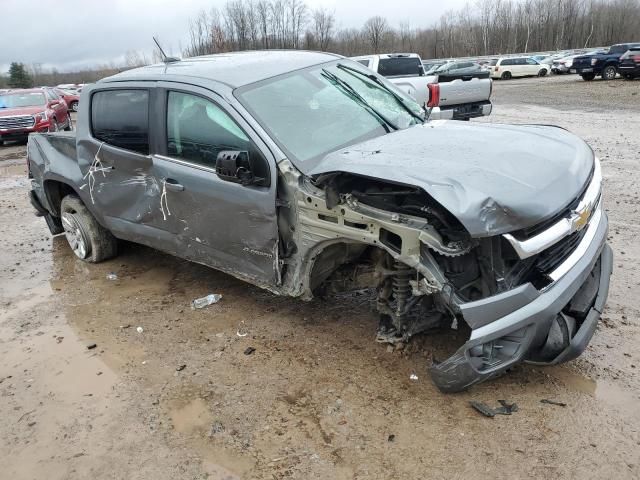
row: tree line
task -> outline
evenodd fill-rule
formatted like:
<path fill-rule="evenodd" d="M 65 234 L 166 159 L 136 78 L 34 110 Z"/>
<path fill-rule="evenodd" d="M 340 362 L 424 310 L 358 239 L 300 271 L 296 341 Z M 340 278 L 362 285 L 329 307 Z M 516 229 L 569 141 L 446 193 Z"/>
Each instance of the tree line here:
<path fill-rule="evenodd" d="M 417 52 L 424 58 L 438 58 L 532 52 L 603 46 L 621 42 L 640 41 L 640 0 L 478 0 L 458 10 L 447 11 L 434 25 L 426 27 L 412 25 L 410 19 L 394 27 L 382 16 L 371 17 L 359 28 L 338 28 L 335 14 L 324 8 L 311 9 L 303 0 L 229 0 L 223 8 L 201 12 L 191 20 L 189 27 L 189 43 L 182 53 L 185 57 L 230 51 L 287 48 L 329 51 L 349 56 L 386 52 Z"/>
<path fill-rule="evenodd" d="M 429 26 L 416 26 L 409 20 L 393 26 L 381 15 L 368 18 L 360 28 L 340 28 L 334 12 L 324 8 L 311 8 L 302 0 L 229 0 L 222 8 L 199 12 L 188 24 L 188 42 L 182 53 L 183 57 L 242 50 L 279 49 L 304 49 L 334 52 L 347 56 L 386 52 L 417 52 L 425 59 L 547 51 L 602 46 L 623 42 L 640 41 L 640 0 L 476 0 L 460 9 L 448 11 L 436 22 Z M 128 51 L 122 64 L 110 64 L 73 72 L 43 69 L 40 64 L 22 65 L 30 85 L 55 85 L 65 83 L 89 83 L 126 69 L 159 60 L 158 51 L 149 56 L 138 51 Z M 0 75 L 0 88 L 9 87 L 11 77 Z"/>

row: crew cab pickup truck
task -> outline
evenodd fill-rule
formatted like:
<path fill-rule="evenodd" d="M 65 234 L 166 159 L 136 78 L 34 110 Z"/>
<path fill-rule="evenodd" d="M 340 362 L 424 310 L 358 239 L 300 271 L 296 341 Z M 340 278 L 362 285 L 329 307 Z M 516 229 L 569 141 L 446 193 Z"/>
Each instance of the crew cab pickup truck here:
<path fill-rule="evenodd" d="M 609 49 L 603 52 L 575 57 L 571 67 L 571 73 L 578 73 L 585 81 L 591 81 L 598 75 L 607 80 L 614 80 L 618 71 L 621 57 L 630 49 L 640 47 L 640 43 L 625 43 L 611 46 Z"/>
<path fill-rule="evenodd" d="M 57 131 L 61 129 L 68 130 L 72 129 L 72 122 L 66 104 L 53 89 L 15 89 L 0 94 L 0 146 L 6 141 L 25 140 L 30 133 L 39 132 Z"/>
<path fill-rule="evenodd" d="M 421 105 L 427 108 L 430 113 L 429 117 L 434 120 L 441 119 L 467 120 L 474 117 L 490 115 L 492 108 L 490 98 L 492 91 L 492 81 L 488 78 L 480 78 L 476 75 L 470 75 L 455 79 L 447 78 L 447 82 L 440 82 L 438 74 L 430 75 L 425 75 L 424 68 L 420 56 L 416 54 L 383 54 L 355 57 L 353 59 L 386 78 L 406 93 L 410 95 Z"/>
<path fill-rule="evenodd" d="M 215 268 L 275 293 L 305 299 L 364 289 L 377 293 L 378 341 L 397 343 L 433 329 L 456 328 L 469 339 L 456 343 L 451 357 L 430 366 L 433 380 L 442 391 L 457 391 L 498 375 L 521 360 L 546 365 L 571 360 L 582 352 L 593 335 L 607 296 L 612 265 L 612 250 L 606 245 L 608 221 L 602 205 L 600 165 L 587 143 L 558 127 L 535 125 L 518 126 L 425 120 L 421 106 L 391 83 L 359 63 L 334 54 L 294 51 L 261 51 L 199 57 L 126 71 L 87 87 L 82 94 L 76 131 L 30 135 L 27 154 L 31 202 L 54 234 L 64 234 L 77 258 L 87 262 L 99 262 L 117 255 L 119 239 L 136 242 Z"/>

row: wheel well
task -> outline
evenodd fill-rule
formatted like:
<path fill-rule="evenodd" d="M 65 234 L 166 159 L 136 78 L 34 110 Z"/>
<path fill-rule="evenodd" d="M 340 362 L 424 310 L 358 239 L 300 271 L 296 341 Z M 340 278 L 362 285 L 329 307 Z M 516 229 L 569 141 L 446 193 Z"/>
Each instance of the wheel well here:
<path fill-rule="evenodd" d="M 56 216 L 60 216 L 60 210 L 62 199 L 66 196 L 70 194 L 78 196 L 76 191 L 69 185 L 59 181 L 49 180 L 44 182 L 44 187 L 52 212 Z"/>

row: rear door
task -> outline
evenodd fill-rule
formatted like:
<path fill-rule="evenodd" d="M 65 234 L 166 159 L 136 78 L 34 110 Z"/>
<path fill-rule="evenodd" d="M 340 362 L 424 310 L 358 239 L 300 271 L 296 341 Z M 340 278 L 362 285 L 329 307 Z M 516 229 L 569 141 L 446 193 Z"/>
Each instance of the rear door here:
<path fill-rule="evenodd" d="M 542 66 L 534 59 L 530 58 L 526 58 L 525 61 L 526 75 L 537 75 L 540 70 L 542 69 Z"/>
<path fill-rule="evenodd" d="M 267 147 L 238 113 L 221 98 L 204 88 L 167 82 L 159 84 L 160 102 L 164 107 L 159 128 L 162 132 L 157 154 L 153 156 L 154 173 L 163 193 L 163 208 L 166 215 L 165 226 L 177 239 L 178 255 L 251 280 L 262 285 L 275 285 L 279 280 L 278 249 L 278 235 L 276 215 L 276 161 Z M 260 185 L 243 185 L 222 179 L 216 173 L 216 158 L 221 151 L 246 151 L 256 165 L 256 175 L 266 180 Z"/>
<path fill-rule="evenodd" d="M 173 253 L 177 250 L 174 236 L 169 234 L 165 226 L 166 211 L 162 202 L 162 186 L 154 173 L 150 147 L 154 139 L 150 129 L 150 119 L 158 115 L 153 109 L 156 92 L 152 82 L 128 82 L 117 84 L 107 84 L 102 88 L 92 90 L 89 96 L 89 125 L 78 125 L 78 161 L 83 177 L 81 195 L 84 202 L 99 220 L 118 237 Z"/>

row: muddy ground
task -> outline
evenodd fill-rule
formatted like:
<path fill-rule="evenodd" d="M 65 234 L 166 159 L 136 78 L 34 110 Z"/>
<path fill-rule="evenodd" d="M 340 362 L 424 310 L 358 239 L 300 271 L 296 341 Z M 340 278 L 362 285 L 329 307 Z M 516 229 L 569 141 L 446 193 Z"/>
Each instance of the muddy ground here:
<path fill-rule="evenodd" d="M 442 395 L 431 383 L 426 369 L 433 356 L 457 343 L 453 334 L 417 338 L 405 350 L 392 352 L 373 341 L 377 321 L 368 296 L 351 296 L 307 303 L 274 296 L 219 272 L 128 243 L 116 259 L 94 266 L 75 260 L 63 238 L 51 238 L 43 220 L 34 216 L 28 203 L 23 144 L 0 148 L 0 479 L 294 479 L 625 478 L 640 478 L 640 244 L 638 166 L 640 155 L 640 81 L 585 82 L 570 76 L 495 83 L 492 122 L 556 123 L 587 139 L 602 160 L 615 263 L 608 306 L 591 345 L 579 360 L 549 369 L 522 365 L 507 375 L 458 395 Z M 496 405 L 499 398 L 519 404 L 518 413 L 486 419 L 468 406 L 470 399 Z M 211 292 L 223 294 L 221 302 L 205 310 L 191 311 L 190 301 Z M 565 407 L 540 403 L 541 398 L 567 403 Z"/>

